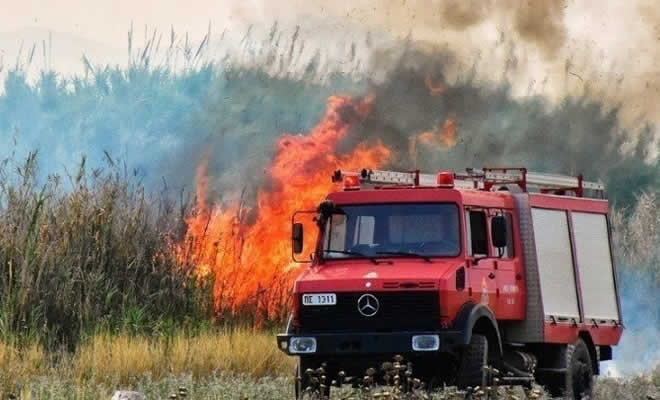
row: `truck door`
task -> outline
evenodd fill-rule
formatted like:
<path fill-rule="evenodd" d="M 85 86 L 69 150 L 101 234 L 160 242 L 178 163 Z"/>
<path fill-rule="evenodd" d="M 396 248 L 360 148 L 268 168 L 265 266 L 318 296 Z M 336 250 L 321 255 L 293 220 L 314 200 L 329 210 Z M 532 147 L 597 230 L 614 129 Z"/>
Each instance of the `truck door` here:
<path fill-rule="evenodd" d="M 496 260 L 491 253 L 488 224 L 488 216 L 486 210 L 475 208 L 468 208 L 465 213 L 465 217 L 467 252 L 470 267 L 468 281 L 472 300 L 476 303 L 481 303 L 488 306 L 496 314 L 498 303 L 496 298 L 497 282 L 497 278 L 495 266 Z"/>
<path fill-rule="evenodd" d="M 498 311 L 498 319 L 521 319 L 524 315 L 524 305 L 522 299 L 521 285 L 520 276 L 517 277 L 521 269 L 520 258 L 515 253 L 513 214 L 507 210 L 499 210 L 491 209 L 489 214 L 489 230 L 492 226 L 490 221 L 494 216 L 499 215 L 504 216 L 507 222 L 507 246 L 502 248 L 492 247 L 491 245 L 490 251 L 496 258 L 494 262 L 494 266 L 496 278 L 496 291 L 495 300 L 497 304 L 496 308 Z M 488 235 L 492 238 L 492 234 Z"/>

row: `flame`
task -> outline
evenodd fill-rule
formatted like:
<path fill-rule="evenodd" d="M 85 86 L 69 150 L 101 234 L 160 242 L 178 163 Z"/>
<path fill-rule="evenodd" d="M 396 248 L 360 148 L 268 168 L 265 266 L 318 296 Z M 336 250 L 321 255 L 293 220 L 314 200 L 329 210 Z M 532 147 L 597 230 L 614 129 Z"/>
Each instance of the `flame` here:
<path fill-rule="evenodd" d="M 197 214 L 188 219 L 185 243 L 179 245 L 179 257 L 188 257 L 200 278 L 212 277 L 215 306 L 218 313 L 235 313 L 257 310 L 263 318 L 282 317 L 287 311 L 291 286 L 300 265 L 291 261 L 291 217 L 296 210 L 314 209 L 327 194 L 336 188 L 330 178 L 334 169 L 357 170 L 364 168 L 379 168 L 387 162 L 392 152 L 380 142 L 370 145 L 361 142 L 349 153 L 337 155 L 336 146 L 348 133 L 352 122 L 365 118 L 368 114 L 373 98 L 369 97 L 359 102 L 346 97 L 330 97 L 327 113 L 316 127 L 306 136 L 285 134 L 277 141 L 275 156 L 266 171 L 270 179 L 269 189 L 261 188 L 258 193 L 255 206 L 247 207 L 241 199 L 227 206 L 210 207 L 205 201 L 208 182 L 207 163 L 202 163 L 198 169 L 197 182 L 198 199 Z M 308 227 L 305 238 L 305 249 L 313 248 L 314 235 Z M 248 215 L 256 215 L 253 221 L 248 222 Z"/>
<path fill-rule="evenodd" d="M 417 149 L 418 144 L 437 149 L 450 149 L 456 146 L 458 134 L 457 124 L 455 118 L 451 117 L 445 120 L 441 128 L 435 128 L 431 130 L 423 132 L 410 138 L 409 145 L 409 154 L 412 160 L 416 163 L 418 148 Z"/>
<path fill-rule="evenodd" d="M 444 121 L 442 128 L 423 132 L 417 136 L 417 141 L 425 145 L 446 148 L 451 148 L 456 145 L 457 137 L 457 131 L 456 120 L 453 118 L 449 118 Z"/>
<path fill-rule="evenodd" d="M 433 82 L 430 76 L 426 76 L 426 77 L 424 82 L 426 87 L 429 91 L 430 96 L 435 96 L 444 93 L 446 89 L 446 87 L 442 82 L 438 83 L 437 84 Z"/>

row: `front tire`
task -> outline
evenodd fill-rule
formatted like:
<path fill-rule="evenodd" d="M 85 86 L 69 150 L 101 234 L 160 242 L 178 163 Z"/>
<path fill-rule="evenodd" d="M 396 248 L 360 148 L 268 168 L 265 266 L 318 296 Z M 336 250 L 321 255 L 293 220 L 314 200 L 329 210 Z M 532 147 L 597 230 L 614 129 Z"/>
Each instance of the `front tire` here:
<path fill-rule="evenodd" d="M 459 365 L 457 375 L 457 384 L 460 389 L 464 389 L 468 387 L 485 387 L 487 384 L 488 373 L 487 369 L 488 357 L 488 341 L 485 335 L 473 334 L 470 343 L 464 350 L 459 361 Z"/>

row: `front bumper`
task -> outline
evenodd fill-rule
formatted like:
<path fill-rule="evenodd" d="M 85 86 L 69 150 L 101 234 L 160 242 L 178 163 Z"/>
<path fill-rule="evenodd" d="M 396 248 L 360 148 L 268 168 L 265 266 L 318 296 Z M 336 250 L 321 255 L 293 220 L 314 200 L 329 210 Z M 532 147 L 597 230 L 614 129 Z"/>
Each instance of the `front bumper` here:
<path fill-rule="evenodd" d="M 462 344 L 463 336 L 460 331 L 443 330 L 441 331 L 378 333 L 312 333 L 290 334 L 277 334 L 278 349 L 290 355 L 301 355 L 289 352 L 289 340 L 293 337 L 312 337 L 316 339 L 316 351 L 312 354 L 321 355 L 351 355 L 374 354 L 430 353 L 433 353 L 428 351 L 415 352 L 412 347 L 412 337 L 419 335 L 439 335 L 439 349 L 434 352 L 445 352 L 453 350 L 456 346 Z"/>

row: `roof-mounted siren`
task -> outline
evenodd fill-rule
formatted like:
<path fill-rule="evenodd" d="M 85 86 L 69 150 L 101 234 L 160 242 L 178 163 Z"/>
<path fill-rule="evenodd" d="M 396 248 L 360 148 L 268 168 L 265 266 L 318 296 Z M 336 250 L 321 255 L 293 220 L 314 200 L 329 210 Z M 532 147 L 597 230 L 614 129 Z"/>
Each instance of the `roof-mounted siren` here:
<path fill-rule="evenodd" d="M 343 176 L 343 180 L 344 188 L 345 191 L 354 190 L 359 190 L 360 188 L 360 177 L 357 175 L 348 175 L 348 174 Z"/>
<path fill-rule="evenodd" d="M 437 174 L 436 179 L 436 183 L 438 187 L 443 188 L 453 188 L 454 186 L 454 173 L 450 171 L 442 171 Z"/>
<path fill-rule="evenodd" d="M 340 170 L 335 170 L 332 176 L 332 182 L 342 182 L 345 191 L 355 190 L 359 190 L 361 185 L 360 183 L 361 179 L 360 174 L 354 173 L 345 173 Z M 361 173 L 364 174 L 364 171 Z"/>

